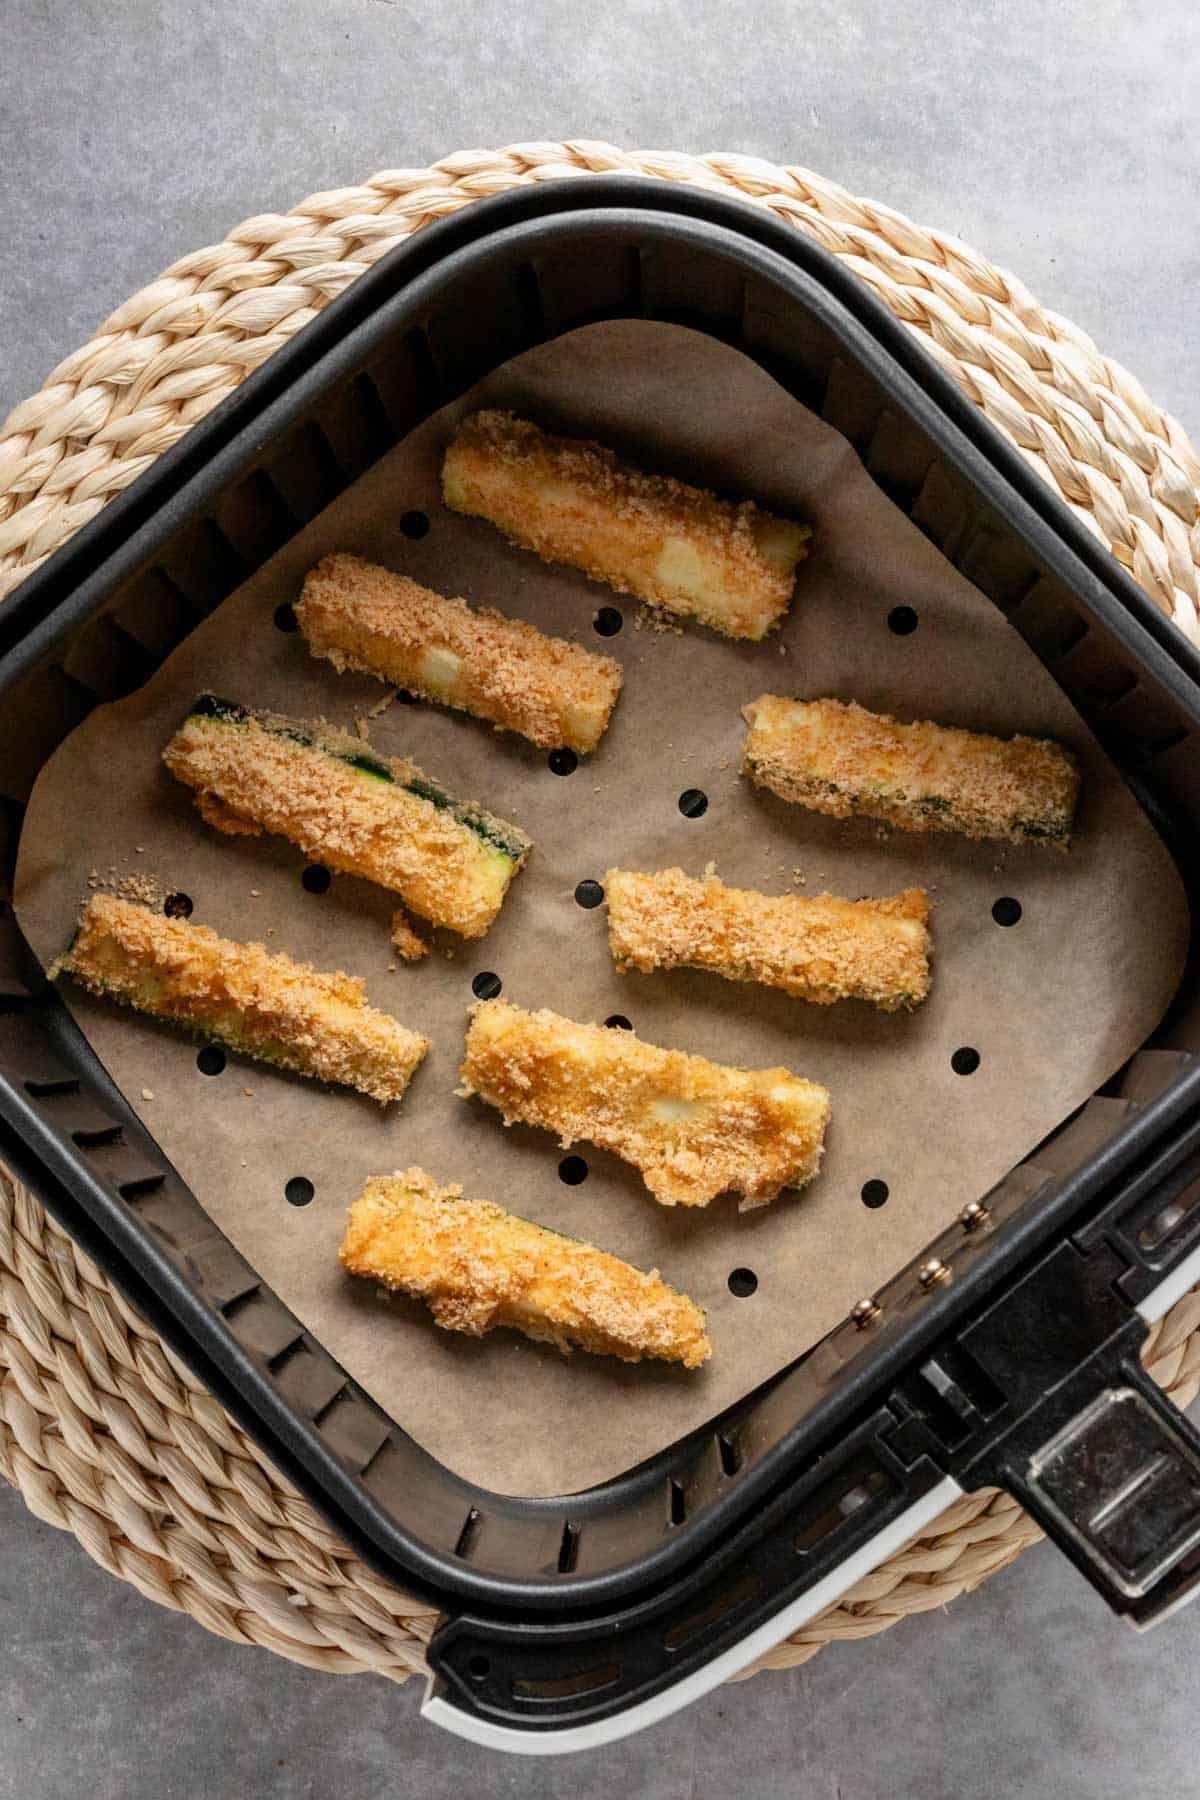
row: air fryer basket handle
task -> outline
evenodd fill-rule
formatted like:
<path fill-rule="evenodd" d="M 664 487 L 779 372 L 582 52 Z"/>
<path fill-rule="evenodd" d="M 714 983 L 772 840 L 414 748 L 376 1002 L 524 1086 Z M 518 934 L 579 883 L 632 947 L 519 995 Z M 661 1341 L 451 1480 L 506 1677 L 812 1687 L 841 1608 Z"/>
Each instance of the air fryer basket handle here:
<path fill-rule="evenodd" d="M 424 1711 L 433 1722 L 494 1748 L 540 1753 L 578 1749 L 628 1734 L 713 1687 L 819 1612 L 918 1533 L 964 1491 L 994 1485 L 1011 1491 L 1121 1617 L 1144 1629 L 1200 1590 L 1200 1434 L 1146 1374 L 1139 1355 L 1151 1319 L 1200 1275 L 1200 1154 L 1190 1126 L 1154 1175 L 1123 1186 L 1075 1237 L 1061 1240 L 1007 1281 L 965 1325 L 952 1329 L 899 1382 L 887 1402 L 740 1531 L 735 1545 L 646 1606 L 574 1623 L 460 1616 L 444 1618 L 428 1649 L 433 1678 Z"/>
<path fill-rule="evenodd" d="M 1200 1582 L 1200 1434 L 1147 1375 L 1135 1351 L 1084 1371 L 1042 1422 L 1051 1432 L 1037 1447 L 1014 1447 L 1004 1484 L 1108 1601 L 1109 1605 L 1141 1630 L 1153 1625 L 1194 1594 Z"/>

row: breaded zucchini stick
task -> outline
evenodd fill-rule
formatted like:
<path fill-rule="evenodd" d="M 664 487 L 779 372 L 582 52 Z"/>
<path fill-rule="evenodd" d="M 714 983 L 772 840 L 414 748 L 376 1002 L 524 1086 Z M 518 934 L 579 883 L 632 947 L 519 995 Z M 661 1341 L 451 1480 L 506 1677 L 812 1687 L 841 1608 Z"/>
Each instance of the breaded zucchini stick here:
<path fill-rule="evenodd" d="M 453 510 L 486 518 L 513 541 L 547 560 L 577 566 L 593 578 L 670 614 L 690 616 L 733 638 L 760 639 L 781 620 L 791 601 L 796 564 L 805 556 L 810 527 L 760 511 L 752 502 L 733 503 L 672 478 L 646 474 L 620 462 L 613 452 L 593 442 L 550 436 L 531 423 L 501 411 L 482 411 L 465 420 L 446 453 L 443 466 L 443 499 Z"/>
<path fill-rule="evenodd" d="M 694 966 L 736 981 L 755 981 L 820 1005 L 847 998 L 867 1000 L 886 1012 L 914 1006 L 926 997 L 929 985 L 928 899 L 923 889 L 913 888 L 883 899 L 848 900 L 831 896 L 775 896 L 727 887 L 712 873 L 696 880 L 677 867 L 650 874 L 612 868 L 605 876 L 610 950 L 619 973 Z"/>
<path fill-rule="evenodd" d="M 309 1077 L 354 1088 L 381 1102 L 399 1100 L 429 1047 L 428 1039 L 368 1004 L 363 982 L 342 972 L 325 973 L 262 946 L 231 941 L 202 926 L 161 916 L 137 904 L 105 894 L 88 900 L 73 944 L 51 973 L 67 975 L 91 991 L 224 1044 L 232 1051 Z"/>
<path fill-rule="evenodd" d="M 533 846 L 520 829 L 474 805 L 455 801 L 414 764 L 367 751 L 360 740 L 321 725 L 252 712 L 230 702 L 203 695 L 163 753 L 170 773 L 196 790 L 198 809 L 209 824 L 230 834 L 271 832 L 287 838 L 313 859 L 396 892 L 414 913 L 470 938 L 483 935 L 498 913 L 509 884 Z"/>
<path fill-rule="evenodd" d="M 546 1010 L 530 1013 L 497 999 L 474 1006 L 461 1071 L 464 1095 L 476 1094 L 502 1112 L 506 1125 L 518 1120 L 556 1132 L 564 1147 L 583 1139 L 613 1152 L 640 1170 L 649 1190 L 662 1205 L 703 1206 L 730 1188 L 743 1196 L 742 1209 L 768 1203 L 786 1186 L 800 1187 L 817 1173 L 829 1111 L 827 1091 L 780 1068 L 748 1071 L 644 1043 L 632 1033 L 576 1022 Z"/>
<path fill-rule="evenodd" d="M 490 1201 L 465 1199 L 459 1186 L 440 1187 L 424 1170 L 414 1167 L 390 1177 L 371 1178 L 351 1208 L 339 1259 L 348 1270 L 425 1301 L 439 1326 L 475 1336 L 506 1325 L 568 1353 L 573 1346 L 633 1363 L 648 1358 L 680 1362 L 690 1369 L 698 1367 L 712 1354 L 702 1311 L 691 1299 L 668 1286 L 655 1270 L 646 1274 L 612 1255 L 511 1214 Z"/>
<path fill-rule="evenodd" d="M 328 659 L 339 672 L 349 669 L 372 674 L 423 697 L 473 714 L 548 749 L 566 746 L 584 754 L 595 749 L 606 728 L 622 682 L 620 664 L 572 642 L 546 636 L 533 625 L 486 608 L 473 611 L 464 600 L 442 596 L 408 578 L 344 553 L 326 557 L 308 574 L 295 613 L 312 654 Z"/>
<path fill-rule="evenodd" d="M 838 817 L 864 814 L 913 833 L 946 832 L 1013 842 L 1046 841 L 1067 848 L 1081 780 L 1073 754 L 1055 741 L 1019 736 L 1006 739 L 924 721 L 908 724 L 830 698 L 803 702 L 765 694 L 742 709 L 749 726 L 741 767 L 751 780 L 808 809 Z"/>

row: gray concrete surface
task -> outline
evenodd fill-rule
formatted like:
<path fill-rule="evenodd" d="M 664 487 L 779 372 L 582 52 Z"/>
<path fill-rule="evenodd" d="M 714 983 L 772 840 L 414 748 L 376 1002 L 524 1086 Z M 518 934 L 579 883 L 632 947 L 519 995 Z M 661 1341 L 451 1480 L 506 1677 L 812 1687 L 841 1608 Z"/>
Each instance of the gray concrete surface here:
<path fill-rule="evenodd" d="M 1200 88 L 1200 27 L 1192 0 L 1057 0 L 843 1 L 614 0 L 418 5 L 407 0 L 6 0 L 0 49 L 0 415 L 120 300 L 183 251 L 218 237 L 238 219 L 390 166 L 419 166 L 454 148 L 576 135 L 636 146 L 737 150 L 807 165 L 980 245 L 1137 371 L 1158 401 L 1200 427 L 1196 95 Z M 834 1649 L 803 1670 L 741 1685 L 632 1741 L 589 1758 L 549 1764 L 492 1760 L 418 1724 L 415 1689 L 325 1678 L 217 1641 L 92 1568 L 76 1544 L 35 1521 L 8 1490 L 0 1494 L 0 1800 L 232 1800 L 245 1794 L 361 1800 L 387 1795 L 610 1796 L 959 1800 L 991 1794 L 1077 1800 L 1174 1800 L 1199 1792 L 1192 1699 L 1200 1671 L 1200 1607 L 1146 1639 L 1127 1633 L 1051 1551 L 1040 1550 L 946 1615 L 915 1620 L 871 1643 Z"/>

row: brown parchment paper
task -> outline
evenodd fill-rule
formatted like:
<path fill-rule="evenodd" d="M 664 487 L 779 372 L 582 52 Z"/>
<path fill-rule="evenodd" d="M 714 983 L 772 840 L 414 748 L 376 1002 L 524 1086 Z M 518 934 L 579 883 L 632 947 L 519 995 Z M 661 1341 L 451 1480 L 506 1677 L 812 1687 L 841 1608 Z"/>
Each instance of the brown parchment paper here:
<path fill-rule="evenodd" d="M 97 1053 L 222 1229 L 338 1359 L 426 1448 L 463 1475 L 503 1490 L 543 1494 L 594 1484 L 658 1450 L 797 1357 L 1095 1089 L 1152 1029 L 1178 981 L 1186 931 L 1185 899 L 1166 852 L 1075 713 L 1016 634 L 875 488 L 847 444 L 736 352 L 683 329 L 635 321 L 588 328 L 526 354 L 415 432 L 223 605 L 135 696 L 94 712 L 42 771 L 25 824 L 17 883 L 18 917 L 46 963 L 66 947 L 92 869 L 108 881 L 137 869 L 193 896 L 196 921 L 365 978 L 372 1002 L 428 1034 L 434 1047 L 400 1108 L 389 1109 L 233 1058 L 217 1078 L 198 1072 L 195 1045 L 168 1029 L 64 989 Z M 318 897 L 301 888 L 302 857 L 282 841 L 218 838 L 159 764 L 160 750 L 198 690 L 349 726 L 385 694 L 378 682 L 336 673 L 272 623 L 314 559 L 346 548 L 619 657 L 626 685 L 600 752 L 563 778 L 529 745 L 451 711 L 396 703 L 370 723 L 370 740 L 526 827 L 538 846 L 487 939 L 389 971 L 390 896 L 347 877 Z M 454 1096 L 473 975 L 494 970 L 511 1000 L 592 1021 L 623 1012 L 645 1039 L 747 1066 L 782 1063 L 831 1089 L 832 1119 L 824 1170 L 811 1189 L 744 1216 L 728 1198 L 703 1211 L 657 1207 L 633 1171 L 586 1146 L 587 1181 L 564 1186 L 554 1140 Z M 486 525 L 449 515 L 438 501 L 439 456 L 458 416 L 480 403 L 510 405 L 552 426 L 602 437 L 636 460 L 812 519 L 816 539 L 783 634 L 758 647 L 637 628 L 634 604 L 509 547 Z M 502 1331 L 479 1342 L 435 1329 L 423 1308 L 342 1274 L 335 1258 L 347 1206 L 366 1176 L 411 1164 L 647 1267 L 656 1265 L 707 1308 L 715 1355 L 701 1374 L 557 1352 Z M 883 833 L 870 822 L 823 820 L 754 790 L 737 773 L 743 703 L 764 691 L 856 698 L 869 707 L 987 730 L 1055 735 L 1075 748 L 1085 769 L 1078 835 L 1070 854 Z M 821 1008 L 696 973 L 618 978 L 607 954 L 605 913 L 575 904 L 575 884 L 616 864 L 701 870 L 711 858 L 725 880 L 770 891 L 879 895 L 923 883 L 934 898 L 933 997 L 914 1015 L 882 1016 L 858 1004 Z M 620 636 L 597 638 L 592 614 L 614 603 L 626 616 Z M 990 910 L 1001 894 L 1021 901 L 1020 925 L 1002 930 Z M 289 1207 L 283 1185 L 298 1174 L 316 1185 L 311 1206 Z M 916 608 L 919 629 L 902 638 L 886 626 L 894 605 Z M 757 1272 L 757 1293 L 735 1299 L 726 1281 L 737 1266 Z M 409 508 L 429 514 L 429 534 L 409 542 L 398 523 Z M 676 799 L 694 786 L 710 800 L 701 819 L 682 817 Z M 982 1058 L 973 1076 L 952 1073 L 951 1052 L 969 1044 Z M 888 1183 L 887 1204 L 869 1211 L 859 1193 L 871 1177 Z"/>

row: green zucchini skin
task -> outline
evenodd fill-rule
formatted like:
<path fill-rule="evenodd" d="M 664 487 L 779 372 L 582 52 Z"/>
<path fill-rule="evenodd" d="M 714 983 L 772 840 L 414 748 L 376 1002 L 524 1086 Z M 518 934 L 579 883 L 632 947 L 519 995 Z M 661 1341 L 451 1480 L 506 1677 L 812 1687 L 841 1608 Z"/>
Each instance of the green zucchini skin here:
<path fill-rule="evenodd" d="M 340 734 L 306 726 L 266 712 L 257 712 L 215 694 L 205 693 L 193 703 L 185 720 L 215 721 L 235 727 L 252 724 L 280 738 L 317 750 L 372 780 L 399 787 L 441 811 L 445 811 L 491 849 L 500 851 L 518 869 L 532 846 L 502 820 L 473 803 L 458 801 L 427 775 L 411 771 L 410 766 L 352 746 L 354 742 Z"/>

